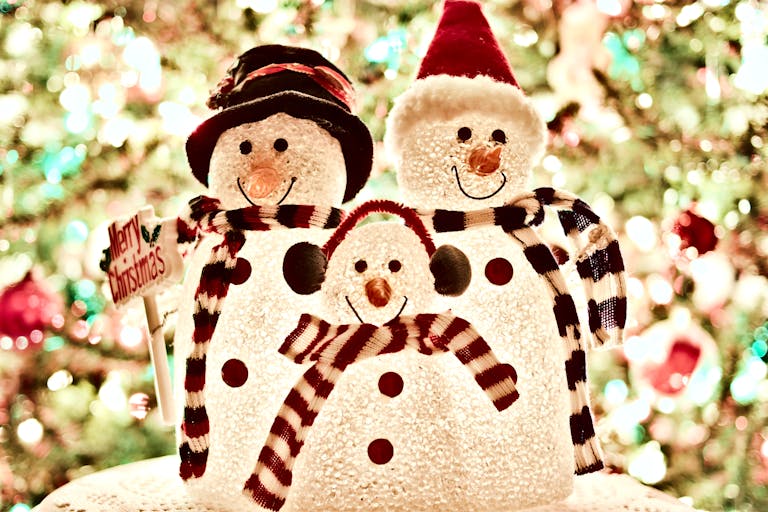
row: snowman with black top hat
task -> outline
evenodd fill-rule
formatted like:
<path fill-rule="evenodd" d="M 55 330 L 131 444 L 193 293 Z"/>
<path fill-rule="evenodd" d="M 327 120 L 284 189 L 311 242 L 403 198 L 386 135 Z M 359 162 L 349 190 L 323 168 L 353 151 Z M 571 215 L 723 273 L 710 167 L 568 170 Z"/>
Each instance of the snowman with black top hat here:
<path fill-rule="evenodd" d="M 253 469 L 258 450 L 268 433 L 270 421 L 280 406 L 285 393 L 303 372 L 276 351 L 302 313 L 317 311 L 317 297 L 296 295 L 286 284 L 282 274 L 282 256 L 297 240 L 322 242 L 340 219 L 339 205 L 353 198 L 366 182 L 372 165 L 372 140 L 366 127 L 354 114 L 354 91 L 348 78 L 334 65 L 314 50 L 268 44 L 251 49 L 238 57 L 207 102 L 216 112 L 196 129 L 187 140 L 187 155 L 194 176 L 207 187 L 209 196 L 192 201 L 191 211 L 179 225 L 180 239 L 194 240 L 204 233 L 193 253 L 186 277 L 175 338 L 176 390 L 180 422 L 177 432 L 181 462 L 180 474 L 192 496 L 218 509 L 243 510 L 256 507 L 242 495 L 243 484 Z"/>

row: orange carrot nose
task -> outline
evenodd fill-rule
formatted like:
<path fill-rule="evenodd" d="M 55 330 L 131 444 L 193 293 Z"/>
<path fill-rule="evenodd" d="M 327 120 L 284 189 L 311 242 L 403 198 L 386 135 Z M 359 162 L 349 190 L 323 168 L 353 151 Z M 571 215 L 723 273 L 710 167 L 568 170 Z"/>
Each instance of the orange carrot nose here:
<path fill-rule="evenodd" d="M 263 198 L 267 196 L 277 188 L 280 183 L 280 177 L 277 171 L 270 167 L 258 167 L 251 170 L 251 174 L 246 180 L 246 189 L 249 197 L 256 198 Z"/>
<path fill-rule="evenodd" d="M 387 305 L 391 297 L 391 288 L 387 281 L 384 278 L 378 277 L 368 281 L 365 286 L 366 294 L 369 302 L 375 307 L 380 308 Z"/>
<path fill-rule="evenodd" d="M 495 172 L 499 167 L 502 147 L 498 146 L 491 148 L 484 146 L 479 146 L 474 148 L 467 159 L 467 163 L 470 167 L 470 171 L 481 176 L 486 176 Z"/>

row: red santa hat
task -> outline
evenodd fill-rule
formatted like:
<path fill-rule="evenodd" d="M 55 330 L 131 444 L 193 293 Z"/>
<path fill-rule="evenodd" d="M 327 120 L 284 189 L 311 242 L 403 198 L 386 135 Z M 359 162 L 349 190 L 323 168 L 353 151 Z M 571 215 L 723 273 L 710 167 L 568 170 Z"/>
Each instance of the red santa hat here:
<path fill-rule="evenodd" d="M 422 62 L 416 80 L 396 101 L 388 117 L 385 142 L 389 152 L 395 156 L 400 153 L 402 144 L 413 127 L 420 121 L 446 121 L 458 115 L 469 112 L 501 114 L 518 121 L 523 133 L 517 134 L 528 140 L 533 154 L 540 155 L 545 143 L 545 125 L 531 103 L 520 88 L 506 59 L 478 3 L 470 0 L 445 0 L 443 13 L 432 41 Z"/>

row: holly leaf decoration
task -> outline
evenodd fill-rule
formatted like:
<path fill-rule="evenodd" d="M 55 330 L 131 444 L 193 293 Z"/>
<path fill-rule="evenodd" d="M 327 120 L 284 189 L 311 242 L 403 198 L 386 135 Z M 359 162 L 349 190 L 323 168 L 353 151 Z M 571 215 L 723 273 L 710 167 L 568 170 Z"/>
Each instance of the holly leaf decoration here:
<path fill-rule="evenodd" d="M 141 225 L 141 229 L 142 237 L 146 243 L 150 243 L 150 234 L 146 227 L 143 225 Z"/>
<path fill-rule="evenodd" d="M 155 245 L 153 244 L 158 240 L 161 230 L 162 225 L 158 224 L 154 229 L 152 234 L 151 245 Z"/>

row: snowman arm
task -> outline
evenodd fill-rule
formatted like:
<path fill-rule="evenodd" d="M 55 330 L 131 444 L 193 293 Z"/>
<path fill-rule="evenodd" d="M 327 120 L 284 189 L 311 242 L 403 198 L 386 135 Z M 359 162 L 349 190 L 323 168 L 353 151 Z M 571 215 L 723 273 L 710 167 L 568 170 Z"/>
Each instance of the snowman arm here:
<path fill-rule="evenodd" d="M 627 302 L 624 264 L 616 234 L 592 210 L 589 205 L 574 195 L 567 192 L 550 188 L 539 188 L 532 192 L 519 195 L 503 206 L 471 211 L 459 211 L 435 209 L 418 209 L 417 212 L 427 227 L 434 232 L 447 232 L 462 231 L 480 226 L 498 225 L 508 234 L 524 227 L 537 227 L 543 222 L 545 215 L 545 205 L 555 209 L 564 232 L 577 247 L 576 268 L 583 284 L 587 302 L 590 347 L 611 347 L 621 344 L 626 323 Z"/>

